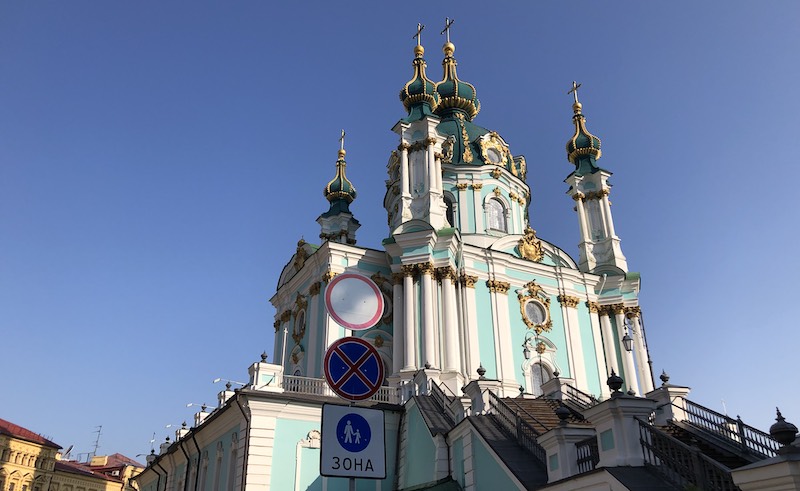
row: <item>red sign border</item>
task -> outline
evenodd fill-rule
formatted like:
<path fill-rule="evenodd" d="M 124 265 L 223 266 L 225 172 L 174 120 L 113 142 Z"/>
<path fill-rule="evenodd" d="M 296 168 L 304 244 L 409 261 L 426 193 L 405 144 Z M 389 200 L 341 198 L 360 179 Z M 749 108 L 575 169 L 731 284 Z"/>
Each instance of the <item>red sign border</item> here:
<path fill-rule="evenodd" d="M 377 349 L 364 339 L 350 336 L 342 338 L 335 341 L 328 347 L 325 354 L 323 367 L 324 375 L 329 387 L 340 397 L 349 401 L 359 401 L 368 399 L 372 397 L 379 391 L 382 386 L 385 374 L 383 361 Z M 356 342 L 367 348 L 367 354 L 372 354 L 377 358 L 379 369 L 379 378 L 378 383 L 369 393 L 359 396 L 355 396 L 345 392 L 334 383 L 329 372 L 329 365 L 330 358 L 339 346 L 348 342 Z"/>
<path fill-rule="evenodd" d="M 365 330 L 375 326 L 381 318 L 385 308 L 383 296 L 382 292 L 373 280 L 365 275 L 353 273 L 344 273 L 336 276 L 327 286 L 325 290 L 325 303 L 327 311 L 336 322 L 346 328 L 353 330 Z M 339 282 L 349 278 L 356 278 L 366 283 L 374 292 L 378 301 L 378 308 L 376 314 L 367 322 L 360 324 L 353 324 L 346 321 L 339 316 L 334 310 L 331 305 L 331 294 L 335 285 Z"/>

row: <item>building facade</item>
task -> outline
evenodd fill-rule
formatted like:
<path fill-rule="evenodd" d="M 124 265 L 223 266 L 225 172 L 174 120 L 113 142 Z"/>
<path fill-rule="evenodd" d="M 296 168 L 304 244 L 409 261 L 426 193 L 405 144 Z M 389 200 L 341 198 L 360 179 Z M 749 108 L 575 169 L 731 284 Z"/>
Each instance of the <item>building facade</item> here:
<path fill-rule="evenodd" d="M 398 147 L 389 150 L 385 197 L 388 231 L 379 249 L 360 247 L 355 239 L 359 224 L 349 207 L 358 194 L 348 175 L 343 136 L 331 181 L 323 189 L 330 207 L 316 219 L 321 228 L 319 245 L 301 241 L 281 273 L 271 302 L 275 309 L 275 343 L 271 363 L 265 354 L 249 367 L 249 381 L 243 388 L 220 391 L 217 408 L 205 408 L 148 458 L 148 466 L 136 480 L 142 491 L 271 490 L 350 490 L 348 479 L 320 475 L 321 416 L 323 404 L 341 404 L 323 380 L 323 354 L 335 340 L 352 335 L 368 341 L 379 353 L 387 376 L 374 398 L 358 405 L 384 410 L 387 478 L 355 482 L 358 490 L 467 489 L 679 489 L 687 485 L 704 486 L 676 471 L 668 478 L 657 470 L 671 469 L 666 456 L 688 451 L 678 437 L 694 438 L 699 431 L 731 430 L 722 435 L 740 446 L 738 465 L 775 454 L 777 445 L 764 433 L 762 443 L 750 445 L 744 425 L 686 400 L 689 388 L 654 383 L 639 307 L 640 275 L 629 271 L 609 203 L 611 172 L 600 167 L 601 141 L 588 130 L 576 83 L 572 107 L 574 131 L 567 138 L 566 155 L 573 168 L 565 180 L 580 237 L 576 261 L 568 252 L 537 236 L 527 210 L 534 204 L 526 179 L 529 163 L 500 135 L 476 124 L 480 106 L 476 88 L 457 75 L 454 43 L 448 39 L 443 51 L 441 82 L 429 79 L 424 49 L 417 36 L 410 79 L 399 91 L 404 115 L 394 126 Z M 325 295 L 332 279 L 347 272 L 372 278 L 386 305 L 378 324 L 354 333 L 338 324 L 326 309 Z M 703 429 L 700 421 L 723 418 Z"/>

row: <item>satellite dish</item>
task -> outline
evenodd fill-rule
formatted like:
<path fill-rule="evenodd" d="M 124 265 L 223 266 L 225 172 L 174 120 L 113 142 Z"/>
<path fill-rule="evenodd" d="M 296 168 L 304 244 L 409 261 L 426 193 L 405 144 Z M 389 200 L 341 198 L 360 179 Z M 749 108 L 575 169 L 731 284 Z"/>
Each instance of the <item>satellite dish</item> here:
<path fill-rule="evenodd" d="M 64 453 L 63 455 L 65 460 L 67 460 L 69 457 L 74 447 L 74 445 L 70 445 Z"/>
<path fill-rule="evenodd" d="M 326 307 L 332 318 L 343 327 L 355 330 L 362 330 L 370 328 L 377 324 L 383 314 L 384 308 L 383 296 L 375 282 L 363 275 L 351 273 L 345 273 L 336 276 L 328 285 L 325 292 L 325 301 Z"/>

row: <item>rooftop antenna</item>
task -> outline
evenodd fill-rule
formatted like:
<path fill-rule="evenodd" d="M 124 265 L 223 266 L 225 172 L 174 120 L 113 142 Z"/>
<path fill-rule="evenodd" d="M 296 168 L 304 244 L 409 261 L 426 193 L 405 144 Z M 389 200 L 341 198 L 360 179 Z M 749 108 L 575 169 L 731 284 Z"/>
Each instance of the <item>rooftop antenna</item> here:
<path fill-rule="evenodd" d="M 723 412 L 725 416 L 728 416 L 728 414 L 725 400 L 723 399 L 721 399 L 722 406 L 723 408 Z"/>
<path fill-rule="evenodd" d="M 92 452 L 86 456 L 89 458 L 86 460 L 91 460 L 91 457 L 93 457 L 97 455 L 97 451 L 100 446 L 99 441 L 100 443 L 100 439 L 102 432 L 102 425 L 98 425 L 100 426 L 96 426 L 97 430 L 93 432 L 98 434 L 97 435 L 94 445 L 94 448 Z"/>
<path fill-rule="evenodd" d="M 154 432 L 151 441 L 150 439 L 151 447 L 151 453 L 154 452 L 154 445 L 156 433 Z"/>
<path fill-rule="evenodd" d="M 70 445 L 64 453 L 63 455 L 63 459 L 65 460 L 69 460 L 70 454 L 74 447 L 74 445 Z"/>

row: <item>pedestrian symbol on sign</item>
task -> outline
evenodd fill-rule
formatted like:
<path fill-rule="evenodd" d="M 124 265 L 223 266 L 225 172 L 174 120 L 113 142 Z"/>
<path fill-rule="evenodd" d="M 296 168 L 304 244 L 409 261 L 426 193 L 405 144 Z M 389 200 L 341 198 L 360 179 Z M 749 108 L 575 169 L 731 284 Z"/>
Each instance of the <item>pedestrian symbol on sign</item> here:
<path fill-rule="evenodd" d="M 340 419 L 337 425 L 337 438 L 341 446 L 347 451 L 356 453 L 364 450 L 369 445 L 371 438 L 371 432 L 369 424 L 361 415 L 354 413 L 348 413 Z"/>

